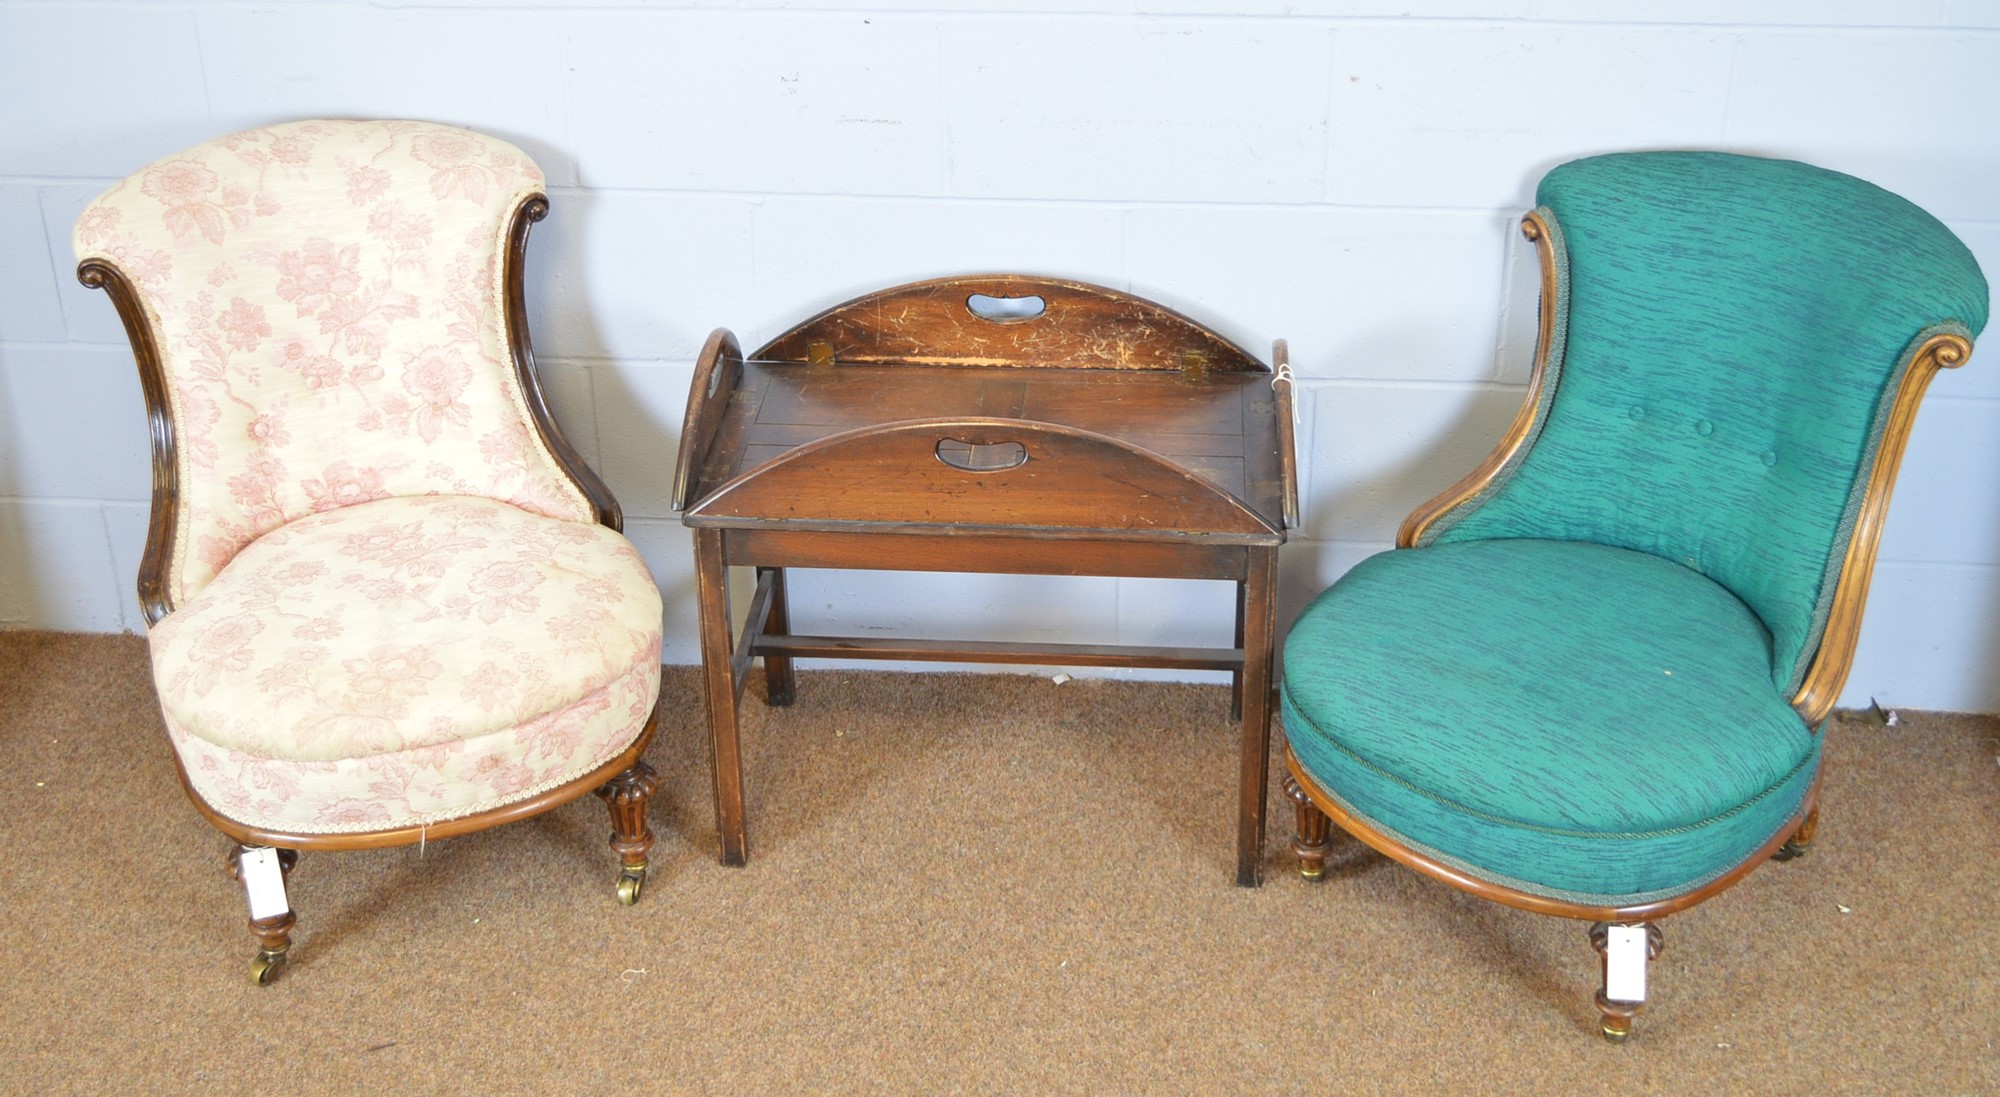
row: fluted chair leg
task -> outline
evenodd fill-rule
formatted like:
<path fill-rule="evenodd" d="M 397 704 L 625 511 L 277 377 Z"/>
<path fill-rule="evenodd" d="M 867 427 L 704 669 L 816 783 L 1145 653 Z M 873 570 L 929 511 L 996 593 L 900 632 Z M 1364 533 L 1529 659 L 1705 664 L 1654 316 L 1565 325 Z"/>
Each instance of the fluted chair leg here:
<path fill-rule="evenodd" d="M 616 889 L 620 904 L 631 905 L 637 902 L 642 892 L 648 867 L 648 857 L 655 838 L 647 822 L 647 803 L 660 782 L 656 772 L 642 760 L 600 787 L 595 793 L 607 803 L 614 827 L 609 844 L 622 860 Z"/>
<path fill-rule="evenodd" d="M 291 932 L 296 924 L 296 916 L 290 908 L 285 881 L 298 859 L 297 850 L 239 843 L 227 858 L 227 868 L 231 877 L 244 885 L 249 907 L 249 927 L 259 942 L 259 951 L 252 961 L 250 978 L 255 985 L 268 985 L 288 959 Z"/>
<path fill-rule="evenodd" d="M 1773 859 L 1779 861 L 1789 861 L 1805 854 L 1814 840 L 1819 818 L 1819 808 L 1816 803 L 1792 835 L 1773 855 Z"/>
<path fill-rule="evenodd" d="M 1317 880 L 1322 877 L 1330 842 L 1329 837 L 1330 827 L 1328 818 L 1313 802 L 1294 776 L 1287 773 L 1282 787 L 1295 806 L 1295 832 L 1291 848 L 1299 859 L 1299 872 L 1306 880 Z"/>
<path fill-rule="evenodd" d="M 1589 941 L 1600 955 L 1603 981 L 1595 999 L 1601 1014 L 1602 1035 L 1615 1042 L 1629 1038 L 1633 1020 L 1645 1007 L 1647 967 L 1663 950 L 1663 931 L 1657 922 L 1615 923 L 1596 922 L 1589 929 Z M 1614 936 L 1612 931 L 1643 931 L 1638 934 L 1622 932 Z"/>

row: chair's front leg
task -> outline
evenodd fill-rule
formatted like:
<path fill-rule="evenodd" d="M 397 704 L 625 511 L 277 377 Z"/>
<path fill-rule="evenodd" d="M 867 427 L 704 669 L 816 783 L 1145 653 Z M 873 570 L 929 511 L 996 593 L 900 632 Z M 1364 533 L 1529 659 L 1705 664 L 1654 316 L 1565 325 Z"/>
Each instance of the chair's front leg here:
<path fill-rule="evenodd" d="M 1329 848 L 1330 821 L 1314 802 L 1292 774 L 1287 772 L 1282 789 L 1295 804 L 1295 830 L 1292 848 L 1299 861 L 1299 875 L 1308 880 L 1317 880 L 1322 877 Z"/>
<path fill-rule="evenodd" d="M 1595 1000 L 1602 1016 L 1602 1033 L 1608 1040 L 1621 1041 L 1629 1037 L 1633 1020 L 1645 1007 L 1648 964 L 1663 950 L 1663 931 L 1657 922 L 1610 923 L 1596 922 L 1589 929 L 1589 941 L 1600 955 L 1603 981 Z"/>
<path fill-rule="evenodd" d="M 1819 818 L 1819 806 L 1815 804 L 1792 834 L 1773 855 L 1773 859 L 1779 861 L 1788 861 L 1804 855 L 1812 844 L 1815 836 Z"/>
<path fill-rule="evenodd" d="M 296 850 L 239 843 L 227 860 L 229 875 L 244 885 L 250 915 L 249 926 L 261 946 L 251 965 L 251 980 L 256 985 L 268 985 L 288 959 L 291 932 L 296 923 L 296 916 L 290 907 L 285 880 L 299 858 Z"/>
<path fill-rule="evenodd" d="M 597 795 L 606 801 L 614 827 L 609 844 L 620 857 L 622 865 L 616 888 L 619 903 L 631 905 L 637 902 L 642 892 L 648 867 L 649 854 L 655 840 L 648 824 L 648 803 L 659 782 L 656 772 L 645 762 L 639 761 L 597 790 Z"/>

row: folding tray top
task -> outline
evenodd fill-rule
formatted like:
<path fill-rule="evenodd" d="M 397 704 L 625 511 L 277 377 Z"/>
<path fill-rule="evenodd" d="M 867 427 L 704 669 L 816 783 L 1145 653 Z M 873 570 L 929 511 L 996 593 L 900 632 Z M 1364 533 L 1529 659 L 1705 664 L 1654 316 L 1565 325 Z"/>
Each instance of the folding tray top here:
<path fill-rule="evenodd" d="M 911 284 L 850 301 L 795 327 L 745 360 L 724 332 L 711 339 L 697 369 L 682 440 L 674 503 L 690 526 L 766 526 L 833 530 L 895 527 L 899 532 L 1026 532 L 1050 537 L 1191 538 L 1242 544 L 1278 544 L 1296 518 L 1289 378 L 1193 321 L 1140 298 L 1080 283 L 1022 276 L 983 276 Z"/>

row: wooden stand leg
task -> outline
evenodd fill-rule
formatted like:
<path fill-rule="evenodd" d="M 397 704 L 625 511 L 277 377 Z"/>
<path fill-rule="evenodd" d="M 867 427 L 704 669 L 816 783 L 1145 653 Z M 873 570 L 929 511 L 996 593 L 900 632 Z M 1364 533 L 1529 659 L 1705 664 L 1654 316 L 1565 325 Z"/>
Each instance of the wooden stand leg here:
<path fill-rule="evenodd" d="M 1270 728 L 1270 705 L 1275 636 L 1276 551 L 1273 547 L 1248 549 L 1248 573 L 1244 586 L 1244 655 L 1239 783 L 1239 819 L 1237 885 L 1252 888 L 1261 884 Z"/>
<path fill-rule="evenodd" d="M 747 837 L 744 818 L 736 685 L 733 661 L 727 568 L 724 563 L 722 530 L 695 530 L 696 586 L 707 712 L 710 732 L 712 772 L 721 863 L 739 866 L 747 863 Z"/>
<path fill-rule="evenodd" d="M 1295 805 L 1295 830 L 1292 848 L 1299 861 L 1299 873 L 1308 881 L 1322 878 L 1329 847 L 1330 822 L 1294 777 L 1287 772 L 1282 788 Z"/>
<path fill-rule="evenodd" d="M 637 902 L 643 889 L 654 836 L 648 825 L 648 803 L 659 782 L 656 772 L 641 760 L 595 791 L 605 801 L 610 812 L 613 828 L 609 845 L 621 858 L 621 869 L 616 888 L 617 897 L 621 904 L 631 905 Z"/>
<path fill-rule="evenodd" d="M 297 920 L 285 893 L 284 883 L 299 857 L 296 850 L 277 848 L 276 853 L 280 870 L 275 905 L 282 907 L 282 911 L 260 910 L 257 898 L 251 897 L 251 915 L 248 925 L 260 944 L 251 966 L 251 980 L 256 985 L 268 985 L 288 959 L 291 932 Z M 238 844 L 228 855 L 227 869 L 231 878 L 250 886 L 243 876 L 243 855 L 271 847 Z"/>
<path fill-rule="evenodd" d="M 1247 583 L 1238 582 L 1236 586 L 1235 622 L 1233 646 L 1239 650 L 1244 649 L 1246 615 Z M 1231 673 L 1232 695 L 1231 720 L 1242 720 L 1244 673 L 1239 669 Z"/>
<path fill-rule="evenodd" d="M 1633 1020 L 1645 1008 L 1643 967 L 1641 973 L 1641 989 L 1636 997 L 1625 995 L 1618 998 L 1611 997 L 1612 965 L 1619 960 L 1612 955 L 1610 940 L 1611 923 L 1597 922 L 1590 927 L 1589 940 L 1600 956 L 1603 982 L 1595 997 L 1595 1002 L 1601 1013 L 1601 1031 L 1606 1038 L 1615 1042 L 1623 1041 L 1630 1036 Z M 1643 928 L 1645 935 L 1644 954 L 1642 964 L 1647 966 L 1663 951 L 1663 931 L 1657 922 L 1621 923 L 1621 928 Z"/>
<path fill-rule="evenodd" d="M 1804 855 L 1810 847 L 1814 839 L 1819 819 L 1819 806 L 1815 803 L 1793 834 L 1773 855 L 1773 860 L 1788 861 Z"/>
<path fill-rule="evenodd" d="M 775 707 L 789 706 L 795 700 L 795 683 L 792 658 L 767 654 L 763 657 L 767 703 Z M 772 582 L 772 598 L 768 615 L 761 631 L 766 635 L 789 635 L 789 620 L 785 573 L 783 568 L 758 568 L 759 579 L 768 574 Z"/>

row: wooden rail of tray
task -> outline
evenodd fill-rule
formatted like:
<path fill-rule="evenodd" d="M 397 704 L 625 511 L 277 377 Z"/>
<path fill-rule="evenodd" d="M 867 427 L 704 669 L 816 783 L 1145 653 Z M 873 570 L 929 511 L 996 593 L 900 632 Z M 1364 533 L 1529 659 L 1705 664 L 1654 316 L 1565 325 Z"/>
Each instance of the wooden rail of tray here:
<path fill-rule="evenodd" d="M 797 447 L 719 486 L 686 511 L 690 522 L 706 525 L 785 523 L 789 528 L 852 528 L 855 524 L 968 531 L 1003 526 L 1013 531 L 1115 531 L 1120 537 L 1185 536 L 1194 529 L 1207 539 L 1247 544 L 1278 543 L 1284 536 L 1233 495 L 1166 458 L 1124 441 L 1081 429 L 1023 419 L 962 417 L 896 421 L 843 432 Z M 982 447 L 1020 446 L 1023 460 L 1011 467 L 971 471 L 951 464 L 938 453 L 942 442 Z"/>
<path fill-rule="evenodd" d="M 683 512 L 691 502 L 702 460 L 723 420 L 731 395 L 735 392 L 742 373 L 744 358 L 737 340 L 730 330 L 718 328 L 708 337 L 697 363 L 679 442 L 671 502 L 673 511 Z"/>
<path fill-rule="evenodd" d="M 1143 298 L 1086 283 L 1032 275 L 998 274 L 950 277 L 912 283 L 869 294 L 838 305 L 792 328 L 751 355 L 756 359 L 815 361 L 829 352 L 833 362 L 1167 370 L 1250 372 L 1269 371 L 1256 357 L 1194 320 Z M 989 319 L 974 311 L 973 297 L 1012 301 L 1040 297 L 1044 310 L 1033 317 Z"/>
<path fill-rule="evenodd" d="M 1272 368 L 1202 324 L 1142 298 L 1086 283 L 1034 275 L 998 274 L 941 278 L 894 287 L 851 300 L 793 327 L 755 352 L 749 359 L 796 362 L 814 368 L 836 369 L 842 364 L 1178 371 L 1189 384 L 1200 384 L 1213 374 L 1271 373 Z M 680 440 L 672 497 L 673 508 L 692 516 L 723 517 L 712 505 L 724 491 L 743 490 L 749 475 L 716 487 L 697 508 L 695 496 L 706 459 L 743 377 L 745 356 L 732 332 L 718 328 L 709 338 L 698 361 Z M 1162 456 L 1108 437 L 1092 435 L 1114 449 L 1099 449 L 1097 466 L 1081 456 L 1090 447 L 1057 440 L 1069 475 L 1097 479 L 1100 490 L 1088 495 L 1094 504 L 1107 502 L 1105 483 L 1115 483 L 1120 463 L 1169 472 L 1188 498 L 1223 497 L 1210 508 L 1229 521 L 1215 531 L 1250 535 L 1242 516 L 1255 519 L 1258 537 L 1270 527 L 1242 504 Z M 1272 380 L 1280 443 L 1282 530 L 1299 525 L 1293 428 L 1294 390 L 1283 340 L 1274 344 L 1274 361 L 1280 368 Z M 974 311 L 975 297 L 1011 302 L 1038 298 L 1043 310 L 1031 317 L 993 319 Z M 935 474 L 948 466 L 913 452 L 899 452 L 904 468 Z M 1047 473 L 1055 452 L 1044 448 L 1033 469 L 1006 482 L 1026 484 Z M 1090 433 L 1031 423 L 1043 435 L 1077 437 Z M 846 457 L 824 452 L 832 436 L 799 451 L 818 457 Z M 1123 510 L 1143 528 L 1129 496 Z M 875 433 L 898 424 L 881 424 L 856 433 Z M 754 491 L 775 490 L 776 479 Z M 1162 478 L 1152 488 L 1169 487 Z"/>

